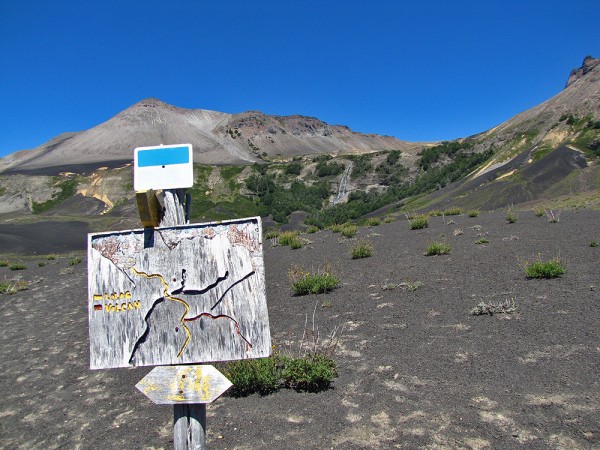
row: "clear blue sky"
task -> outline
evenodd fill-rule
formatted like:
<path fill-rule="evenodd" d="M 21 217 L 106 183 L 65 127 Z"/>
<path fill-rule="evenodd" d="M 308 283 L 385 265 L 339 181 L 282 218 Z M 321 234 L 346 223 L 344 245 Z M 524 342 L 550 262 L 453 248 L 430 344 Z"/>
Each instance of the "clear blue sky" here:
<path fill-rule="evenodd" d="M 351 0 L 269 1 L 49 0 L 0 0 L 0 157 L 17 150 L 32 148 L 63 132 L 85 130 L 103 122 L 142 99 L 152 96 L 179 107 L 209 109 L 231 113 L 255 109 L 269 114 L 314 116 L 332 124 L 346 124 L 356 131 L 392 135 L 400 139 L 414 141 L 451 139 L 481 132 L 553 96 L 563 88 L 571 69 L 580 66 L 585 55 L 600 57 L 600 9 L 597 0 L 513 0 L 365 1 Z"/>

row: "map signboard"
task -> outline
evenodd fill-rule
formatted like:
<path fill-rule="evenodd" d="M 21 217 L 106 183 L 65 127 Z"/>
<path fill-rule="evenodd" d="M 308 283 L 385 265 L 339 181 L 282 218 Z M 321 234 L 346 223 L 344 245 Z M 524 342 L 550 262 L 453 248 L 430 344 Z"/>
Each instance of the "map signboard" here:
<path fill-rule="evenodd" d="M 137 366 L 198 363 L 264 357 L 270 355 L 271 345 L 265 290 L 261 218 L 257 217 L 214 223 L 97 233 L 88 235 L 88 303 L 90 346 L 90 368 L 96 369 Z"/>

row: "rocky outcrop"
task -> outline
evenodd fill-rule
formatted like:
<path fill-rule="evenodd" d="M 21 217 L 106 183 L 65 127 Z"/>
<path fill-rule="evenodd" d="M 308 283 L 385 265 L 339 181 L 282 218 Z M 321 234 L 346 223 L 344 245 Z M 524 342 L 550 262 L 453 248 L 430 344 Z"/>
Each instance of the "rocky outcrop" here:
<path fill-rule="evenodd" d="M 596 67 L 600 65 L 600 58 L 594 58 L 591 56 L 587 56 L 584 58 L 581 68 L 573 69 L 570 74 L 567 82 L 564 88 L 568 87 L 578 80 L 589 73 Z"/>

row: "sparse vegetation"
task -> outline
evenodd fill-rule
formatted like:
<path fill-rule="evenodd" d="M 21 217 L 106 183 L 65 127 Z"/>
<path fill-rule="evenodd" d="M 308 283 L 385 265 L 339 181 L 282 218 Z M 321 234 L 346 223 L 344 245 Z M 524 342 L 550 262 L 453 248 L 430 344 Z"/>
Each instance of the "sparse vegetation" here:
<path fill-rule="evenodd" d="M 351 251 L 351 255 L 352 259 L 359 259 L 368 257 L 372 256 L 373 252 L 373 247 L 371 243 L 367 241 L 360 241 L 353 247 Z"/>
<path fill-rule="evenodd" d="M 450 216 L 463 214 L 462 213 L 462 209 L 460 208 L 455 207 L 447 209 L 444 211 L 444 215 Z"/>
<path fill-rule="evenodd" d="M 411 230 L 428 228 L 427 227 L 429 226 L 428 220 L 426 216 L 418 216 L 410 220 L 410 226 Z"/>
<path fill-rule="evenodd" d="M 0 281 L 0 294 L 4 294 L 11 295 L 16 293 L 20 291 L 27 290 L 29 285 L 27 281 L 22 280 L 20 276 L 16 276 L 9 280 Z"/>
<path fill-rule="evenodd" d="M 507 212 L 505 217 L 508 223 L 513 224 L 517 222 L 518 218 L 518 213 L 515 211 L 511 209 L 510 208 Z"/>
<path fill-rule="evenodd" d="M 274 239 L 278 238 L 281 233 L 279 230 L 269 229 L 271 230 L 266 230 L 264 236 L 267 239 Z"/>
<path fill-rule="evenodd" d="M 489 242 L 488 238 L 482 237 L 475 241 L 475 243 L 479 245 L 484 244 L 490 243 Z"/>
<path fill-rule="evenodd" d="M 8 267 L 9 263 L 8 261 L 0 260 L 0 267 Z"/>
<path fill-rule="evenodd" d="M 72 257 L 68 260 L 68 264 L 71 266 L 79 264 L 82 262 L 82 259 L 78 257 Z"/>
<path fill-rule="evenodd" d="M 381 224 L 381 220 L 379 218 L 373 217 L 367 219 L 367 224 L 369 227 L 378 226 Z"/>
<path fill-rule="evenodd" d="M 311 234 L 313 234 L 319 231 L 319 228 L 316 226 L 312 225 L 307 228 L 306 233 Z"/>
<path fill-rule="evenodd" d="M 557 258 L 546 261 L 539 260 L 531 262 L 526 262 L 524 265 L 524 269 L 528 278 L 546 278 L 546 279 L 559 277 L 565 273 L 566 273 L 566 266 Z"/>
<path fill-rule="evenodd" d="M 500 302 L 496 303 L 492 302 L 481 302 L 473 308 L 471 309 L 470 314 L 475 316 L 484 315 L 490 315 L 502 313 L 506 314 L 510 314 L 517 310 L 516 308 L 514 299 L 508 299 L 504 302 Z"/>
<path fill-rule="evenodd" d="M 51 199 L 44 202 L 32 202 L 32 212 L 35 214 L 41 213 L 51 209 L 58 205 L 67 199 L 75 195 L 78 183 L 78 178 L 76 177 L 64 179 L 58 176 L 52 178 L 52 184 L 60 190 L 52 195 Z"/>
<path fill-rule="evenodd" d="M 600 245 L 598 241 L 594 240 L 591 241 L 589 246 L 593 248 L 599 247 Z"/>
<path fill-rule="evenodd" d="M 428 256 L 440 255 L 444 255 L 450 253 L 451 249 L 450 245 L 444 242 L 431 242 L 427 247 L 425 255 Z"/>
<path fill-rule="evenodd" d="M 534 212 L 536 217 L 543 217 L 545 214 L 545 210 L 542 208 L 536 208 Z"/>
<path fill-rule="evenodd" d="M 343 227 L 342 226 L 341 233 L 342 235 L 347 238 L 351 238 L 355 236 L 358 230 L 357 226 L 353 225 L 347 225 Z"/>
<path fill-rule="evenodd" d="M 291 283 L 291 287 L 294 295 L 299 296 L 311 294 L 321 294 L 329 292 L 339 286 L 340 280 L 333 274 L 329 265 L 325 264 L 322 268 L 313 273 L 306 270 L 298 266 L 294 267 L 287 273 Z"/>
<path fill-rule="evenodd" d="M 28 268 L 23 264 L 21 263 L 13 263 L 8 266 L 10 270 L 16 271 L 20 270 L 24 270 Z"/>
<path fill-rule="evenodd" d="M 279 245 L 284 246 L 289 246 L 293 243 L 297 241 L 298 241 L 299 232 L 297 231 L 288 231 L 284 232 L 281 232 L 278 236 L 278 241 Z"/>
<path fill-rule="evenodd" d="M 469 210 L 467 213 L 468 217 L 474 218 L 479 216 L 479 210 Z"/>

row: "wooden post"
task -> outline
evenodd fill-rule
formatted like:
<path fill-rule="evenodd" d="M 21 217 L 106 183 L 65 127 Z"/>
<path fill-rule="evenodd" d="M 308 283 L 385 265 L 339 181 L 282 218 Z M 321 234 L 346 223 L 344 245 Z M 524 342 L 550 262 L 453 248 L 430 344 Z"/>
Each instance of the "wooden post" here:
<path fill-rule="evenodd" d="M 174 404 L 174 429 L 173 433 L 175 450 L 202 450 L 206 448 L 206 404 Z M 164 227 L 182 225 L 186 224 L 185 203 L 185 190 L 180 189 L 176 190 L 164 190 L 164 214 L 160 226 Z"/>
<path fill-rule="evenodd" d="M 187 449 L 202 450 L 206 448 L 206 404 L 174 404 L 174 450 Z"/>

